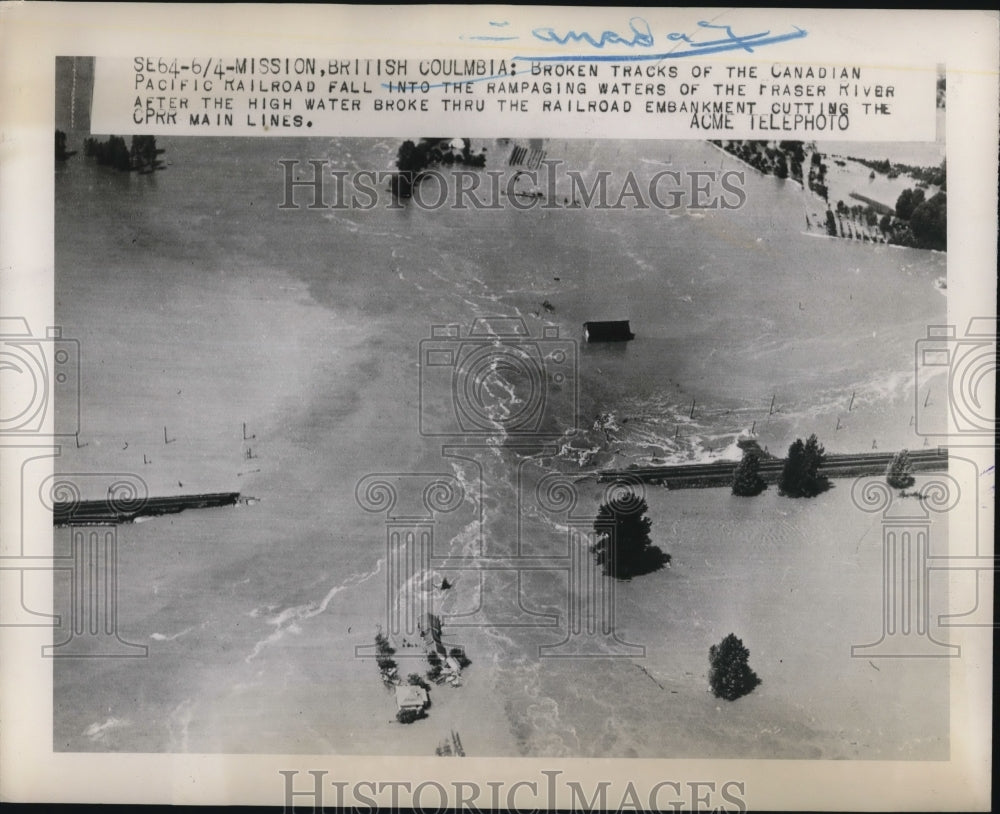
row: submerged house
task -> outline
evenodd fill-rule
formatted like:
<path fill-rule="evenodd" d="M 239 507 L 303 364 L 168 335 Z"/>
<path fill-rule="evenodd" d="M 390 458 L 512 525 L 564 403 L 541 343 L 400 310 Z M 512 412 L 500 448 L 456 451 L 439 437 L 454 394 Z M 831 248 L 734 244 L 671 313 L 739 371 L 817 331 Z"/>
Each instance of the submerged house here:
<path fill-rule="evenodd" d="M 616 321 L 589 321 L 584 323 L 584 337 L 587 342 L 626 341 L 634 339 L 635 335 L 631 332 L 629 320 L 618 320 Z"/>
<path fill-rule="evenodd" d="M 428 696 L 426 690 L 419 686 L 407 684 L 397 686 L 395 691 L 397 707 L 400 711 L 406 710 L 422 711 L 428 704 Z"/>

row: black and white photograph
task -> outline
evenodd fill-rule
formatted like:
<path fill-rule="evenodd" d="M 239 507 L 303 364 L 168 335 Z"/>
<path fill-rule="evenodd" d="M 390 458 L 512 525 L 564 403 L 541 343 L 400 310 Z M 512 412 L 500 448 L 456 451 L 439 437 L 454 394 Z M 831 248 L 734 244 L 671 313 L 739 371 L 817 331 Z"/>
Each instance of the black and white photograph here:
<path fill-rule="evenodd" d="M 563 759 L 770 761 L 946 766 L 960 757 L 981 770 L 955 725 L 973 688 L 961 671 L 990 650 L 996 285 L 949 264 L 997 215 L 954 205 L 970 188 L 968 155 L 955 167 L 950 96 L 968 77 L 929 57 L 896 87 L 866 63 L 834 54 L 784 61 L 782 48 L 819 27 L 772 15 L 756 28 L 709 21 L 666 39 L 694 56 L 638 59 L 633 50 L 663 40 L 664 18 L 606 13 L 607 25 L 541 27 L 534 9 L 534 39 L 585 55 L 568 59 L 489 50 L 479 59 L 416 59 L 373 45 L 339 61 L 284 47 L 207 52 L 59 53 L 52 60 L 49 155 L 52 321 L 44 325 L 3 307 L 3 382 L 37 387 L 5 391 L 2 445 L 22 495 L 4 492 L 4 514 L 17 505 L 21 537 L 4 541 L 4 586 L 16 592 L 6 635 L 35 635 L 34 658 L 50 677 L 48 730 L 32 734 L 55 759 L 173 756 L 290 756 L 267 783 L 273 802 L 375 805 L 384 791 L 327 783 L 325 801 L 299 758 L 334 775 L 339 758 L 531 758 L 531 790 L 472 784 L 478 807 L 564 807 L 745 810 L 759 805 L 746 771 L 688 777 L 675 767 L 639 791 L 559 778 Z M 511 7 L 482 7 L 457 39 L 502 49 L 515 24 Z M 916 108 L 926 136 L 864 137 L 859 119 Z M 446 106 L 413 127 L 330 130 L 331 117 L 409 115 L 428 102 Z M 604 105 L 610 115 L 663 115 L 665 136 L 598 128 Z M 101 98 L 124 71 L 132 125 L 109 131 Z M 473 805 L 448 784 L 421 804 Z M 546 112 L 588 122 L 554 133 Z M 995 126 L 992 137 L 981 172 L 996 181 Z M 696 101 L 698 69 L 721 100 Z"/>

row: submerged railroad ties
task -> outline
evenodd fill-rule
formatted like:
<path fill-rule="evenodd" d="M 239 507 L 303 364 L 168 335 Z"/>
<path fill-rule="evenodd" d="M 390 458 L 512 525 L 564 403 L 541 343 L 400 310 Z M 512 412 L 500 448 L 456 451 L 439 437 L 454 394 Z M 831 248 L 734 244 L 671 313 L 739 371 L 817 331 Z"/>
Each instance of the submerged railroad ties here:
<path fill-rule="evenodd" d="M 148 497 L 131 500 L 121 500 L 111 497 L 101 500 L 55 502 L 53 506 L 53 522 L 55 526 L 78 525 L 114 525 L 133 522 L 138 518 L 177 513 L 189 509 L 212 508 L 237 505 L 240 500 L 240 492 L 225 492 L 164 497 Z"/>

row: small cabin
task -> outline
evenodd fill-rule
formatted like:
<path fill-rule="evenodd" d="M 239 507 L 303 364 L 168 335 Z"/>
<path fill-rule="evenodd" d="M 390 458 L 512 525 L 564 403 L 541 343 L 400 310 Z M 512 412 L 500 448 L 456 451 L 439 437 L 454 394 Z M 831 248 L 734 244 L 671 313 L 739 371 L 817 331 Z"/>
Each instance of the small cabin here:
<path fill-rule="evenodd" d="M 422 710 L 428 705 L 428 696 L 426 691 L 422 687 L 414 685 L 407 685 L 396 686 L 396 702 L 399 710 Z"/>
<path fill-rule="evenodd" d="M 618 320 L 616 321 L 593 321 L 585 322 L 583 326 L 584 339 L 589 343 L 595 342 L 626 341 L 634 339 L 635 335 L 631 332 L 629 320 Z"/>

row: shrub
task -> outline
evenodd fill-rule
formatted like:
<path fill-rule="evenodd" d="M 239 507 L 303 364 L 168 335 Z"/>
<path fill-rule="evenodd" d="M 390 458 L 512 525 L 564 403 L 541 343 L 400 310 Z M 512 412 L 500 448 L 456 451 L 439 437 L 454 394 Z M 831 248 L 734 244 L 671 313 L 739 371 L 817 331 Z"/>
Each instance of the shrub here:
<path fill-rule="evenodd" d="M 886 469 L 886 480 L 888 484 L 894 488 L 905 489 L 913 484 L 915 480 L 912 474 L 912 463 L 907 449 L 896 452 Z"/>
<path fill-rule="evenodd" d="M 405 708 L 397 711 L 396 718 L 399 723 L 408 724 L 427 717 L 427 712 L 423 709 L 419 709 Z"/>
<path fill-rule="evenodd" d="M 834 214 L 829 208 L 826 212 L 826 227 L 828 235 L 834 237 L 838 236 L 837 226 Z"/>
<path fill-rule="evenodd" d="M 376 650 L 377 654 L 376 659 L 377 664 L 380 670 L 387 671 L 397 667 L 397 663 L 390 657 L 395 654 L 395 649 L 390 645 L 386 636 L 380 632 L 375 635 Z"/>
<path fill-rule="evenodd" d="M 758 454 L 752 450 L 744 451 L 742 459 L 734 470 L 732 485 L 732 494 L 740 496 L 754 496 L 759 494 L 766 488 L 766 484 L 759 473 L 760 465 Z"/>
<path fill-rule="evenodd" d="M 407 684 L 420 687 L 426 691 L 430 691 L 430 686 L 420 674 L 416 673 L 412 673 L 407 676 Z"/>
<path fill-rule="evenodd" d="M 711 646 L 709 652 L 710 671 L 709 682 L 714 695 L 732 701 L 751 692 L 762 682 L 748 664 L 749 652 L 740 639 L 730 632 L 718 645 Z"/>

